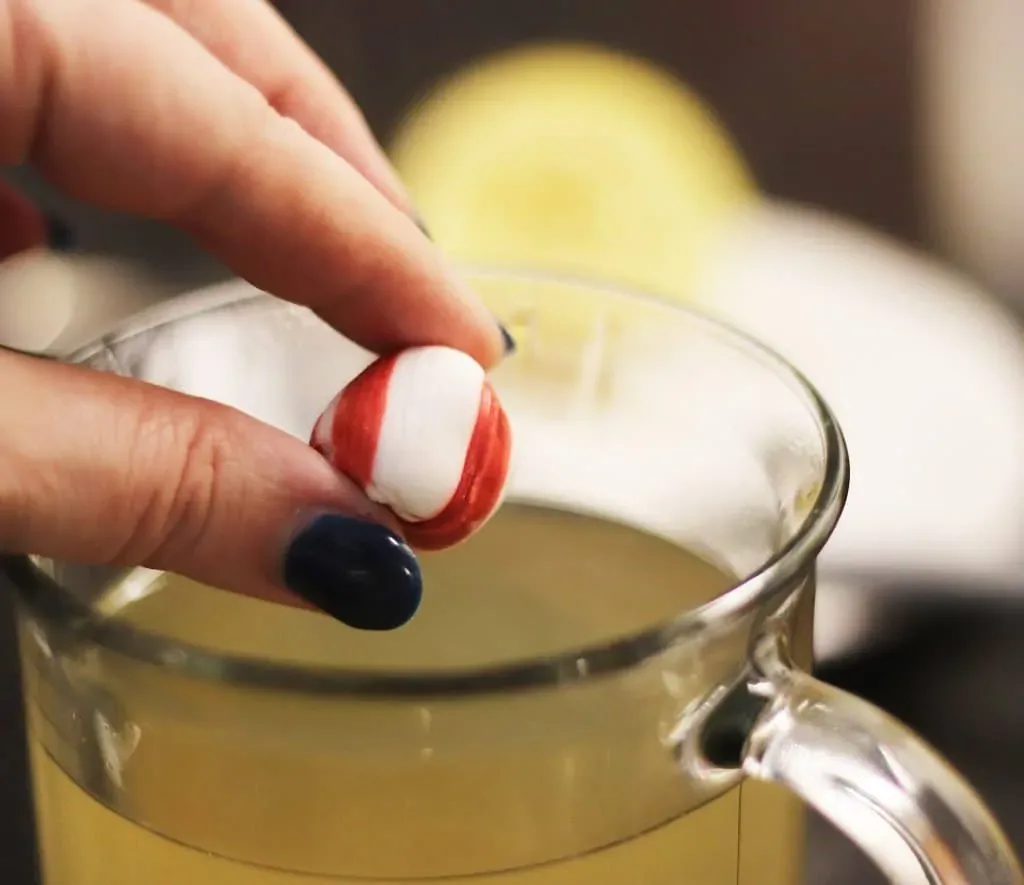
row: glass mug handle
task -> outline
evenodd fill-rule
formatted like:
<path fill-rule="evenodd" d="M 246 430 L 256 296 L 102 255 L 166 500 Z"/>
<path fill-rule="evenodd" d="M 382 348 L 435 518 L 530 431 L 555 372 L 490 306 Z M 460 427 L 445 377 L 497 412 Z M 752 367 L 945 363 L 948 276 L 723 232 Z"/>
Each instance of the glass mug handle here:
<path fill-rule="evenodd" d="M 788 788 L 850 838 L 894 884 L 908 885 L 1022 885 L 1024 875 L 1013 850 L 997 822 L 968 784 L 932 749 L 900 723 L 867 702 L 817 680 L 792 665 L 784 635 L 775 631 L 756 644 L 752 657 L 753 672 L 724 695 L 705 705 L 700 729 L 683 729 L 697 740 L 678 747 L 700 777 L 728 779 L 728 770 Z"/>

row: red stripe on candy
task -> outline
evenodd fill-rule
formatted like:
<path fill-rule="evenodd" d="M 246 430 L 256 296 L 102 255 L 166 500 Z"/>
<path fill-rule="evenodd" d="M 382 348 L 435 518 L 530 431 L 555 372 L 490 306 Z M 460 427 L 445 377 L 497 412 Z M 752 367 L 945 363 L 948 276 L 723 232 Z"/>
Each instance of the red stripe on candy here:
<path fill-rule="evenodd" d="M 331 433 L 334 449 L 333 466 L 364 489 L 371 485 L 378 443 L 387 405 L 390 379 L 399 354 L 374 362 L 356 377 L 345 389 L 337 405 Z"/>
<path fill-rule="evenodd" d="M 483 383 L 479 411 L 467 452 L 461 479 L 457 489 L 444 509 L 431 519 L 415 523 L 403 523 L 406 536 L 411 546 L 425 550 L 437 550 L 452 546 L 472 534 L 488 519 L 499 503 L 507 475 L 511 451 L 511 432 L 507 417 L 490 383 Z"/>

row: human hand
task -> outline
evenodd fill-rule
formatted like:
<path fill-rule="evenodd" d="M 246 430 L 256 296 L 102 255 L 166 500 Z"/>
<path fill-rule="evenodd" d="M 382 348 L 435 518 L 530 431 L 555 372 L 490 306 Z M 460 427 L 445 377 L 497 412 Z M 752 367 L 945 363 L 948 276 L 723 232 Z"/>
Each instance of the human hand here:
<path fill-rule="evenodd" d="M 409 200 L 349 96 L 269 5 L 258 0 L 8 0 L 0 5 L 0 165 L 31 163 L 66 194 L 101 207 L 163 220 L 181 228 L 253 284 L 280 297 L 309 307 L 350 338 L 378 352 L 434 343 L 460 348 L 489 368 L 505 350 L 502 332 L 481 302 L 448 271 L 441 256 L 417 227 Z M 415 557 L 388 527 L 395 523 L 304 443 L 230 408 L 115 376 L 0 351 L 0 548 L 92 563 L 137 565 L 172 570 L 226 589 L 295 605 L 294 592 L 358 627 L 395 627 L 414 612 L 421 588 Z M 0 256 L 40 241 L 44 228 L 35 210 L 11 192 L 0 193 Z"/>

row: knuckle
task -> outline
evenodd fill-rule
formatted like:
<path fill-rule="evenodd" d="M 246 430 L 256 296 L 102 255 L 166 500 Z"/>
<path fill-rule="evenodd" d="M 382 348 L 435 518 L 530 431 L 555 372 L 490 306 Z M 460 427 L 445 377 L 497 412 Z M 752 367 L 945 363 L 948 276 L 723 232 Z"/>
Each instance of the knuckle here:
<path fill-rule="evenodd" d="M 261 146 L 270 139 L 272 132 L 281 125 L 282 119 L 252 84 L 244 83 L 238 87 L 234 123 L 230 128 L 232 134 L 203 167 L 203 173 L 179 193 L 174 201 L 161 212 L 162 219 L 202 234 L 208 234 L 212 227 L 211 221 L 223 218 L 226 207 L 233 207 L 240 201 L 238 196 L 251 192 L 251 181 L 258 172 Z"/>
<path fill-rule="evenodd" d="M 221 480 L 232 449 L 230 423 L 218 409 L 200 407 L 183 414 L 179 410 L 150 412 L 141 418 L 135 431 L 133 473 L 148 475 L 149 481 L 133 482 L 131 487 L 144 490 L 132 509 L 138 514 L 133 535 L 118 557 L 122 561 L 140 562 L 156 566 L 174 561 L 187 554 L 201 542 L 224 505 Z"/>
<path fill-rule="evenodd" d="M 31 534 L 32 523 L 30 506 L 24 474 L 17 464 L 4 453 L 0 453 L 0 552 L 28 551 L 27 540 Z"/>

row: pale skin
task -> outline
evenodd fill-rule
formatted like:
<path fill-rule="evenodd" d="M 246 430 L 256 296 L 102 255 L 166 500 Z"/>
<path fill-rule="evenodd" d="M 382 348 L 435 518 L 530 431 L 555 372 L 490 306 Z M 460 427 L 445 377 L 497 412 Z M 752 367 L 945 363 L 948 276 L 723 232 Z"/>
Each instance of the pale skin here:
<path fill-rule="evenodd" d="M 448 268 L 441 255 L 416 226 L 414 209 L 354 103 L 324 66 L 264 0 L 0 0 L 0 165 L 30 163 L 66 194 L 98 206 L 162 220 L 183 229 L 240 275 L 282 299 L 309 306 L 344 334 L 380 352 L 439 342 L 467 351 L 487 368 L 502 357 L 502 335 L 488 311 Z M 326 508 L 390 521 L 304 443 L 223 406 L 116 377 L 0 351 L 0 550 L 30 552 L 88 562 L 134 564 L 170 569 L 221 587 L 289 602 L 278 575 L 282 546 L 302 514 Z M 0 182 L 0 258 L 43 240 L 43 224 L 35 208 Z"/>

